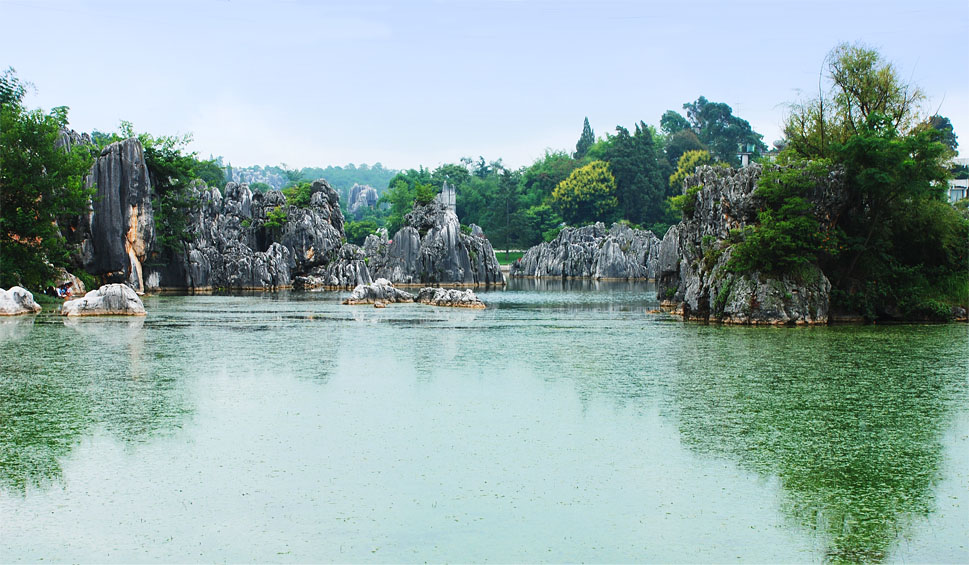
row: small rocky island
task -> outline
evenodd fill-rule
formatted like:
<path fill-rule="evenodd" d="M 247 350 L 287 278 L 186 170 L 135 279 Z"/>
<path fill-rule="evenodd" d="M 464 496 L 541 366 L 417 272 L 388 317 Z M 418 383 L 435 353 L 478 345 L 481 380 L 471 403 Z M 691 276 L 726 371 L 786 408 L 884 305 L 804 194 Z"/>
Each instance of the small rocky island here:
<path fill-rule="evenodd" d="M 471 289 L 449 289 L 437 287 L 422 287 L 416 295 L 396 288 L 389 280 L 382 278 L 370 284 L 362 284 L 355 287 L 351 294 L 343 303 L 349 305 L 372 304 L 377 307 L 382 307 L 389 303 L 411 303 L 415 302 L 434 306 L 482 309 L 486 307 Z"/>

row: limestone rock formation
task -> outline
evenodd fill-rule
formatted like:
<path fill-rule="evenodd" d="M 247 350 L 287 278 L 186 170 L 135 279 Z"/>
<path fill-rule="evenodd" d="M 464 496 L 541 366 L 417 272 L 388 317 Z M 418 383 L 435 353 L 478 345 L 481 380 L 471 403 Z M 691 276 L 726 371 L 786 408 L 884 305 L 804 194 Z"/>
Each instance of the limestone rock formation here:
<path fill-rule="evenodd" d="M 200 204 L 189 217 L 189 239 L 184 250 L 149 275 L 149 287 L 186 288 L 200 290 L 219 288 L 244 289 L 272 289 L 292 286 L 295 278 L 302 277 L 303 283 L 315 281 L 320 272 L 326 275 L 324 284 L 331 286 L 350 286 L 358 282 L 358 277 L 343 273 L 332 264 L 340 257 L 343 237 L 343 218 L 337 193 L 326 181 L 318 180 L 312 184 L 310 205 L 306 208 L 288 206 L 282 193 L 278 191 L 253 194 L 247 185 L 227 183 L 224 196 L 217 188 L 208 188 L 202 183 L 193 184 L 194 197 Z M 277 218 L 285 216 L 281 223 Z"/>
<path fill-rule="evenodd" d="M 355 287 L 351 294 L 343 303 L 351 305 L 364 304 L 408 302 L 413 302 L 415 298 L 413 294 L 395 288 L 389 280 L 385 279 L 379 279 L 369 284 L 362 284 Z"/>
<path fill-rule="evenodd" d="M 440 201 L 435 200 L 425 205 L 415 205 L 414 210 L 405 216 L 405 226 L 396 233 L 392 240 L 387 238 L 386 232 L 368 237 L 363 244 L 372 277 L 389 279 L 396 284 L 439 284 L 488 285 L 504 284 L 504 279 L 494 251 L 489 241 L 482 236 L 462 233 L 460 223 L 455 213 Z"/>
<path fill-rule="evenodd" d="M 146 312 L 143 303 L 136 293 L 127 284 L 107 284 L 86 294 L 82 298 L 66 301 L 61 308 L 61 314 L 65 316 L 97 316 L 112 315 L 145 316 Z"/>
<path fill-rule="evenodd" d="M 15 286 L 7 290 L 0 288 L 0 316 L 13 316 L 40 312 L 42 308 L 34 301 L 33 294 L 29 291 L 19 286 Z"/>
<path fill-rule="evenodd" d="M 86 181 L 87 188 L 96 188 L 96 195 L 92 202 L 92 210 L 88 219 L 90 238 L 82 242 L 82 254 L 85 269 L 92 274 L 101 276 L 106 280 L 114 282 L 126 282 L 139 292 L 144 291 L 143 265 L 154 242 L 154 219 L 151 200 L 151 186 L 141 144 L 135 137 L 109 145 L 102 151 Z"/>
<path fill-rule="evenodd" d="M 691 216 L 669 230 L 659 245 L 655 266 L 658 298 L 668 307 L 683 314 L 685 319 L 706 320 L 745 324 L 824 324 L 829 320 L 830 282 L 816 265 L 805 268 L 797 281 L 790 277 L 771 277 L 764 273 L 733 273 L 726 268 L 733 251 L 729 239 L 730 230 L 741 230 L 756 220 L 757 198 L 754 191 L 763 169 L 759 164 L 738 169 L 726 169 L 718 167 L 702 167 L 685 180 L 685 188 L 698 187 Z M 833 170 L 827 179 L 821 179 L 809 199 L 814 205 L 814 213 L 823 223 L 835 217 L 844 204 L 843 179 L 840 170 Z"/>
<path fill-rule="evenodd" d="M 449 289 L 433 287 L 425 287 L 420 290 L 415 300 L 422 304 L 447 307 L 457 307 L 477 309 L 482 309 L 486 307 L 484 303 L 479 299 L 471 289 L 460 290 L 456 289 Z"/>
<path fill-rule="evenodd" d="M 356 216 L 366 208 L 373 208 L 376 206 L 379 196 L 375 188 L 371 186 L 367 185 L 354 184 L 349 193 L 349 207 L 348 209 L 350 214 Z"/>
<path fill-rule="evenodd" d="M 621 224 L 614 224 L 608 231 L 601 222 L 589 226 L 563 229 L 554 240 L 531 248 L 510 268 L 510 275 L 520 277 L 546 277 L 612 279 L 645 279 L 654 277 L 660 240 L 650 231 L 636 230 Z"/>

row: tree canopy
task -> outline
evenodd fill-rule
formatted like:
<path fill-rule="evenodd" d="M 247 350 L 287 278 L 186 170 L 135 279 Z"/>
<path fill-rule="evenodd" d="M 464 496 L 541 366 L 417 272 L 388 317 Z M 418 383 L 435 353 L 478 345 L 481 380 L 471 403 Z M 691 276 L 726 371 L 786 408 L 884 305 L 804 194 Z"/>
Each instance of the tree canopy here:
<path fill-rule="evenodd" d="M 84 188 L 84 178 L 93 163 L 93 154 L 88 146 L 60 147 L 57 143 L 61 130 L 67 126 L 68 107 L 58 107 L 46 114 L 41 109 L 29 110 L 22 105 L 27 86 L 11 67 L 0 76 L 0 287 L 7 288 L 18 285 L 37 290 L 47 284 L 58 267 L 67 267 L 72 249 L 58 227 L 57 220 L 85 213 L 92 192 Z"/>

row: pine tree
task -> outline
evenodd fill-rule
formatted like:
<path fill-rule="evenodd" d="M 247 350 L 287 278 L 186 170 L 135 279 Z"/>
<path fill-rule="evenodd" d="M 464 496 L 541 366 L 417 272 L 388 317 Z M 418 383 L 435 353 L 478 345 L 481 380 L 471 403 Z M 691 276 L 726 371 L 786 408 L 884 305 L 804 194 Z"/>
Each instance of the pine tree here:
<path fill-rule="evenodd" d="M 583 130 L 576 145 L 576 151 L 573 157 L 578 160 L 583 158 L 594 143 L 595 139 L 594 134 L 587 117 L 584 120 Z"/>

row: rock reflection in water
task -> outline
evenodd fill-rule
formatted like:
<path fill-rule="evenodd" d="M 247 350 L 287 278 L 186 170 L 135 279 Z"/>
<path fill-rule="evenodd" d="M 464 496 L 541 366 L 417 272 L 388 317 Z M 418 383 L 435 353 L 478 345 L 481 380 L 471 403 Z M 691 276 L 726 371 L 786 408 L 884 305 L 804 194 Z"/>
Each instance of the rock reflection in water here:
<path fill-rule="evenodd" d="M 950 407 L 965 395 L 965 373 L 960 371 L 957 348 L 945 343 L 927 343 L 917 328 L 830 328 L 785 330 L 699 327 L 698 338 L 681 351 L 674 406 L 684 442 L 701 452 L 728 457 L 757 472 L 778 477 L 787 496 L 785 510 L 804 527 L 818 531 L 829 559 L 837 561 L 880 561 L 886 558 L 910 519 L 930 513 L 934 507 L 932 491 L 944 456 L 940 438 L 949 421 Z"/>

